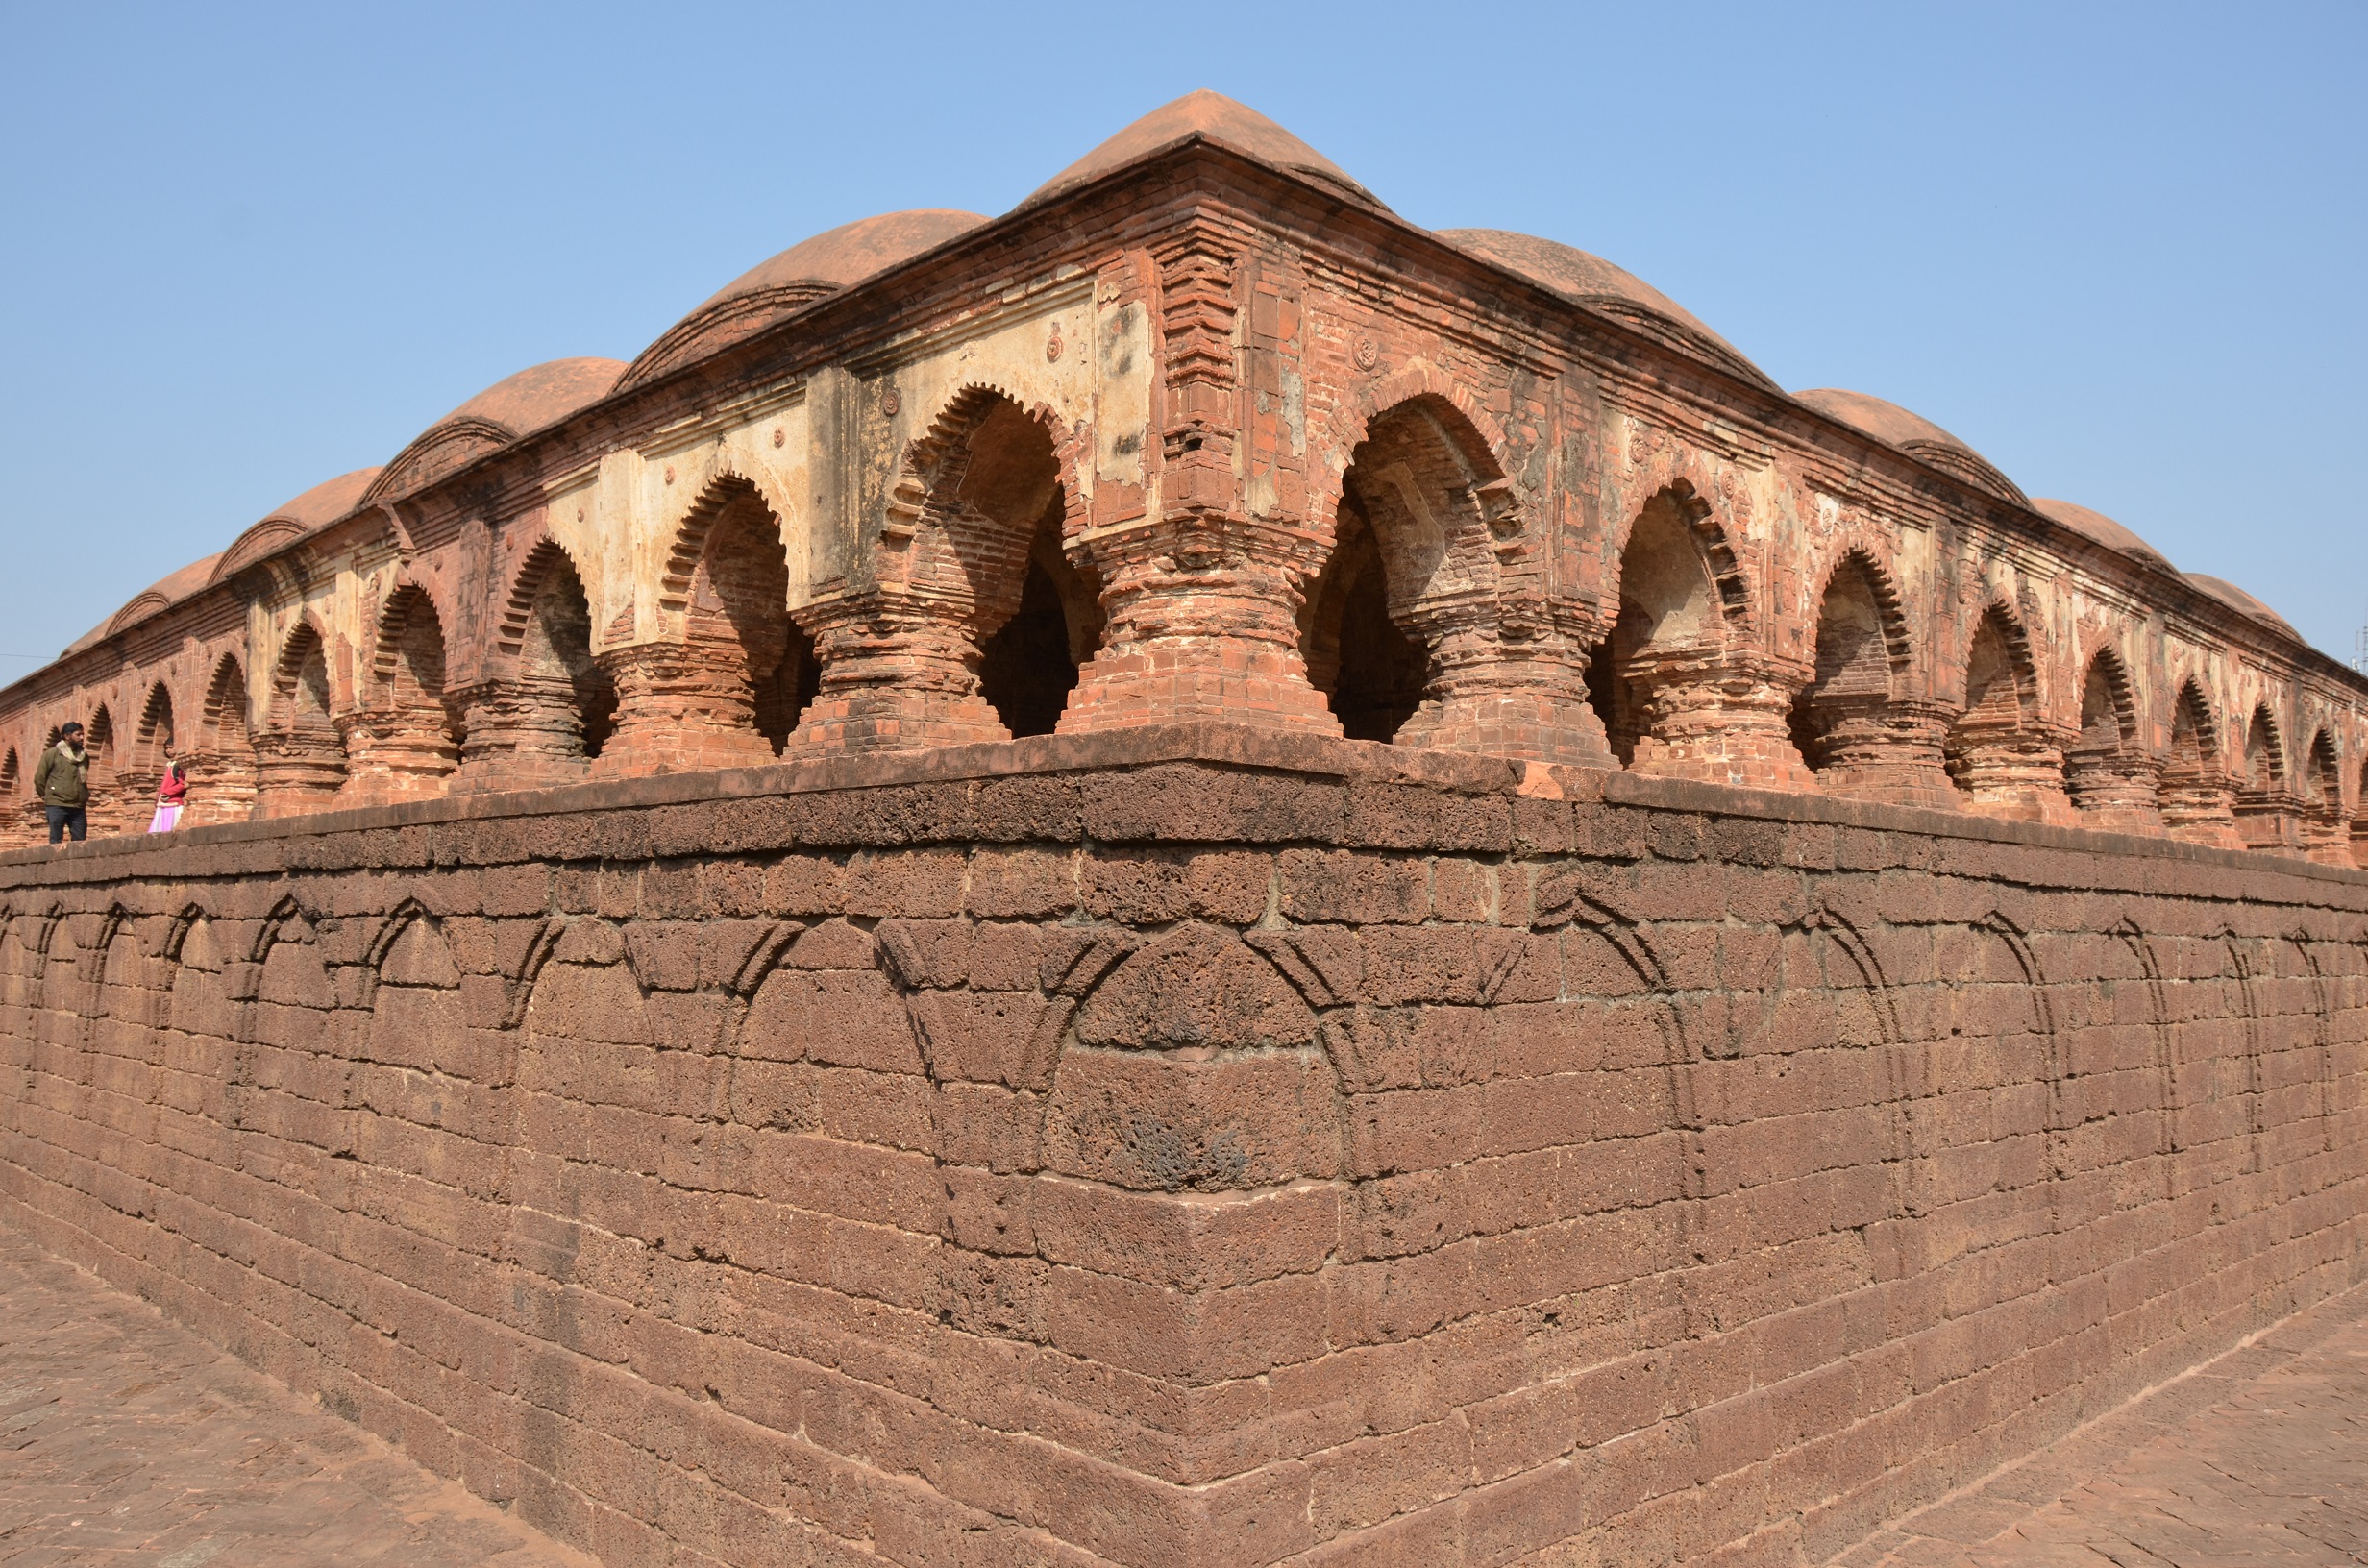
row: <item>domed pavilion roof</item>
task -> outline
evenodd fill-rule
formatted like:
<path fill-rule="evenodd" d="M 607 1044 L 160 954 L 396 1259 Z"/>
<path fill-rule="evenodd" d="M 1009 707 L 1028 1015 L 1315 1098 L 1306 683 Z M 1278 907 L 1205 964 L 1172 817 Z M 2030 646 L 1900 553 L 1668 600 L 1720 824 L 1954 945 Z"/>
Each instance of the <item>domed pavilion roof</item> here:
<path fill-rule="evenodd" d="M 2031 506 L 2039 513 L 2107 548 L 2137 558 L 2167 571 L 2176 571 L 2168 559 L 2132 530 L 2116 521 L 2093 510 L 2065 501 L 2050 499 L 2035 499 Z"/>
<path fill-rule="evenodd" d="M 1226 96 L 1201 88 L 1156 109 L 1113 135 L 1029 195 L 1020 208 L 1043 203 L 1174 144 L 1196 137 L 1222 145 L 1269 165 L 1301 177 L 1372 208 L 1388 208 L 1331 160 L 1270 118 Z"/>
<path fill-rule="evenodd" d="M 2303 640 L 2299 631 L 2263 601 L 2225 579 L 2198 573 L 2183 574 L 2186 581 L 2232 607 L 2267 625 L 2299 642 Z"/>
<path fill-rule="evenodd" d="M 1936 425 L 1894 404 L 1863 393 L 1822 387 L 1791 394 L 1797 402 L 1895 447 L 1980 489 L 2019 504 L 2030 505 L 2029 499 L 2010 478 L 1968 445 Z"/>

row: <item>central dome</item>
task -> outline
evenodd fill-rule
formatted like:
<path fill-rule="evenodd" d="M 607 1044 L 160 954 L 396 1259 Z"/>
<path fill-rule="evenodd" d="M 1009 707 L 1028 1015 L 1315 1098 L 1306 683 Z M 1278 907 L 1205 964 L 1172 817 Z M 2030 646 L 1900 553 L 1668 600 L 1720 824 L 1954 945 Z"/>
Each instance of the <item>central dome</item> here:
<path fill-rule="evenodd" d="M 1274 121 L 1233 99 L 1208 89 L 1198 89 L 1151 111 L 1111 136 L 1038 188 L 1019 206 L 1024 208 L 1044 202 L 1178 142 L 1198 136 L 1232 149 L 1266 164 L 1310 180 L 1364 204 L 1387 210 L 1387 207 L 1333 162 Z"/>
<path fill-rule="evenodd" d="M 740 276 L 672 327 L 637 357 L 618 385 L 636 385 L 690 361 L 724 350 L 802 307 L 947 242 L 990 220 L 980 214 L 954 209 L 912 209 L 876 215 L 834 228 L 782 251 Z"/>

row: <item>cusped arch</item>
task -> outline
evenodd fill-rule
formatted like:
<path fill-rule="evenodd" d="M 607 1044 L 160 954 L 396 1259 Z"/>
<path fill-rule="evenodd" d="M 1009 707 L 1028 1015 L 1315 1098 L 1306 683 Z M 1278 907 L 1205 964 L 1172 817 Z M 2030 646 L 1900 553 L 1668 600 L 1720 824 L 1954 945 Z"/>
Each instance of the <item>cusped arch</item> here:
<path fill-rule="evenodd" d="M 2080 692 L 2081 708 L 2077 723 L 2083 747 L 2133 747 L 2137 744 L 2142 725 L 2136 686 L 2129 672 L 2129 666 L 2116 646 L 2109 641 L 2096 647 L 2086 663 Z"/>
<path fill-rule="evenodd" d="M 1899 680 L 1910 673 L 1913 664 L 1915 644 L 1895 572 L 1883 546 L 1863 538 L 1844 542 L 1816 579 L 1812 625 L 1821 624 L 1824 609 L 1832 600 L 1836 583 L 1848 572 L 1862 583 L 1874 615 L 1887 685 L 1895 690 Z"/>
<path fill-rule="evenodd" d="M 1310 507 L 1315 516 L 1330 517 L 1337 508 L 1344 476 L 1353 463 L 1353 453 L 1369 439 L 1373 423 L 1394 409 L 1429 398 L 1449 406 L 1468 435 L 1462 450 L 1468 464 L 1488 478 L 1490 510 L 1510 517 L 1521 509 L 1517 488 L 1509 478 L 1511 446 L 1503 429 L 1483 400 L 1467 383 L 1425 358 L 1416 358 L 1393 373 L 1364 386 L 1354 396 L 1337 404 L 1328 423 L 1329 439 L 1321 444 L 1320 487 Z"/>
<path fill-rule="evenodd" d="M 456 624 L 448 606 L 440 601 L 433 586 L 428 581 L 402 571 L 396 575 L 378 611 L 371 640 L 370 670 L 374 678 L 382 683 L 394 680 L 402 656 L 404 640 L 422 609 L 434 618 L 439 644 L 445 635 L 444 629 Z"/>
<path fill-rule="evenodd" d="M 1677 523 L 1692 545 L 1708 579 L 1722 627 L 1739 636 L 1748 636 L 1756 621 L 1757 590 L 1711 502 L 1691 479 L 1679 477 L 1657 488 L 1624 523 L 1605 579 L 1607 598 L 1618 601 L 1627 586 L 1627 569 L 1639 526 L 1658 508 Z"/>
<path fill-rule="evenodd" d="M 770 512 L 781 533 L 786 554 L 799 555 L 792 522 L 802 512 L 763 465 L 743 464 L 728 453 L 718 453 L 699 478 L 680 512 L 666 530 L 671 542 L 659 582 L 658 599 L 661 609 L 679 613 L 689 606 L 695 577 L 715 526 L 736 501 L 752 497 Z M 529 557 L 530 564 L 554 540 L 546 539 Z M 792 572 L 793 587 L 802 579 L 802 572 Z M 515 612 L 519 601 L 514 591 L 510 603 Z M 581 566 L 571 558 L 581 582 Z"/>
<path fill-rule="evenodd" d="M 175 725 L 175 707 L 170 690 L 165 681 L 160 678 L 152 683 L 142 705 L 136 730 L 135 754 L 136 765 L 146 772 L 160 772 L 166 758 L 178 748 L 178 740 Z"/>
<path fill-rule="evenodd" d="M 580 586 L 584 585 L 583 570 L 574 554 L 557 537 L 545 535 L 527 551 L 510 580 L 496 635 L 496 645 L 504 655 L 515 657 L 522 651 L 540 597 L 555 572 L 563 570 L 574 576 Z M 696 551 L 689 569 L 684 570 L 681 591 L 683 602 L 687 602 L 690 570 L 696 570 Z M 674 567 L 671 554 L 667 580 L 671 583 Z"/>
<path fill-rule="evenodd" d="M 272 668 L 272 728 L 293 728 L 302 717 L 313 717 L 325 723 L 337 704 L 328 656 L 331 641 L 319 622 L 309 612 L 298 616 L 282 641 Z M 305 689 L 309 673 L 307 666 L 318 660 L 318 684 L 309 691 Z"/>
<path fill-rule="evenodd" d="M 1034 404 L 990 381 L 972 380 L 950 395 L 921 434 L 907 444 L 887 499 L 881 529 L 881 579 L 898 581 L 916 594 L 964 610 L 975 636 L 997 630 L 1017 610 L 1032 547 L 1057 502 L 1059 535 L 1065 542 L 1082 527 L 1085 500 L 1076 471 L 1077 435 L 1048 404 Z M 1024 450 L 1041 438 L 1044 452 Z"/>

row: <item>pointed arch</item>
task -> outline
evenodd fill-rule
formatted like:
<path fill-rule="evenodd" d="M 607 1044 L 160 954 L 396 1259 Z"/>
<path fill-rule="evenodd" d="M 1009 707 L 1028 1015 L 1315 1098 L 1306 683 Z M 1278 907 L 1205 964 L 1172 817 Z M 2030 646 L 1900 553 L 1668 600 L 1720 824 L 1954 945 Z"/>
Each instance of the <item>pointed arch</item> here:
<path fill-rule="evenodd" d="M 333 699 L 326 636 L 308 616 L 299 619 L 284 641 L 273 667 L 266 726 L 256 739 L 258 796 L 261 815 L 275 817 L 325 809 L 345 783 L 350 772 L 344 734 L 333 718 Z"/>
<path fill-rule="evenodd" d="M 586 762 L 602 755 L 616 725 L 619 698 L 615 681 L 595 656 L 591 606 L 577 562 L 562 542 L 546 534 L 528 551 L 512 577 L 494 638 L 505 674 L 493 698 L 473 708 L 463 749 L 464 767 L 494 785 L 544 784 L 582 776 Z"/>
<path fill-rule="evenodd" d="M 1301 618 L 1301 652 L 1309 677 L 1351 738 L 1426 744 L 1440 732 L 1453 665 L 1471 656 L 1462 645 L 1485 634 L 1496 618 L 1505 554 L 1518 551 L 1518 504 L 1498 452 L 1455 399 L 1438 389 L 1408 387 L 1400 399 L 1364 413 L 1332 501 L 1332 540 L 1325 565 L 1307 593 Z"/>
<path fill-rule="evenodd" d="M 446 692 L 446 645 L 442 618 L 432 596 L 424 584 L 400 576 L 378 617 L 361 695 L 371 740 L 349 778 L 348 791 L 374 799 L 409 799 L 437 796 L 457 765 L 461 728 Z"/>
<path fill-rule="evenodd" d="M 2173 706 L 2171 732 L 2160 773 L 2160 810 L 2173 838 L 2231 849 L 2242 845 L 2233 816 L 2234 784 L 2226 772 L 2220 728 L 2199 680 L 2192 675 L 2183 681 Z"/>
<path fill-rule="evenodd" d="M 2257 702 L 2245 728 L 2241 781 L 2235 795 L 2234 813 L 2244 845 L 2257 850 L 2296 855 L 2307 853 L 2308 774 L 2289 750 L 2290 741 L 2267 698 Z"/>
<path fill-rule="evenodd" d="M 2065 781 L 2070 799 L 2084 824 L 2158 832 L 2163 827 L 2158 806 L 2158 763 L 2146 753 L 2139 740 L 2139 721 L 2134 690 L 2120 653 L 2109 646 L 2099 648 L 2090 658 L 2081 688 L 2078 736 L 2065 756 Z"/>
<path fill-rule="evenodd" d="M 160 776 L 166 762 L 177 753 L 179 746 L 172 697 L 165 682 L 160 679 L 152 683 L 145 699 L 137 723 L 132 760 L 133 768 L 145 777 Z"/>
<path fill-rule="evenodd" d="M 2069 821 L 2064 754 L 2043 726 L 2038 664 L 2026 630 L 2011 605 L 2001 599 L 1988 604 L 1973 627 L 1962 675 L 1962 705 L 1944 741 L 1944 763 L 1966 809 L 1996 815 L 2049 821 Z"/>
<path fill-rule="evenodd" d="M 2248 792 L 2282 792 L 2287 786 L 2288 773 L 2284 747 L 2276 718 L 2266 701 L 2257 704 L 2246 730 L 2244 761 L 2245 787 Z"/>
<path fill-rule="evenodd" d="M 1933 805 L 1948 803 L 1947 781 L 1928 752 L 1919 752 L 1895 721 L 1912 658 L 1912 644 L 1895 580 L 1875 549 L 1861 541 L 1838 551 L 1827 570 L 1815 600 L 1813 675 L 1791 702 L 1787 727 L 1795 748 L 1822 791 Z"/>

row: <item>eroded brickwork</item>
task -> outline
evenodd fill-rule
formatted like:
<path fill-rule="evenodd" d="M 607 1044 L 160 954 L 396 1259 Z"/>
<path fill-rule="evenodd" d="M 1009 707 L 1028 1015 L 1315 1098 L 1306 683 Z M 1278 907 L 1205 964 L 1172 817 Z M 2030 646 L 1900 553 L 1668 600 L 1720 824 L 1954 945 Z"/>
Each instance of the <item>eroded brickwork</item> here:
<path fill-rule="evenodd" d="M 2361 1274 L 2368 1017 L 2368 885 L 2352 872 L 2018 822 L 1203 727 L 377 809 L 0 862 L 0 1213 L 452 1476 L 611 1563 L 1810 1563 Z"/>

